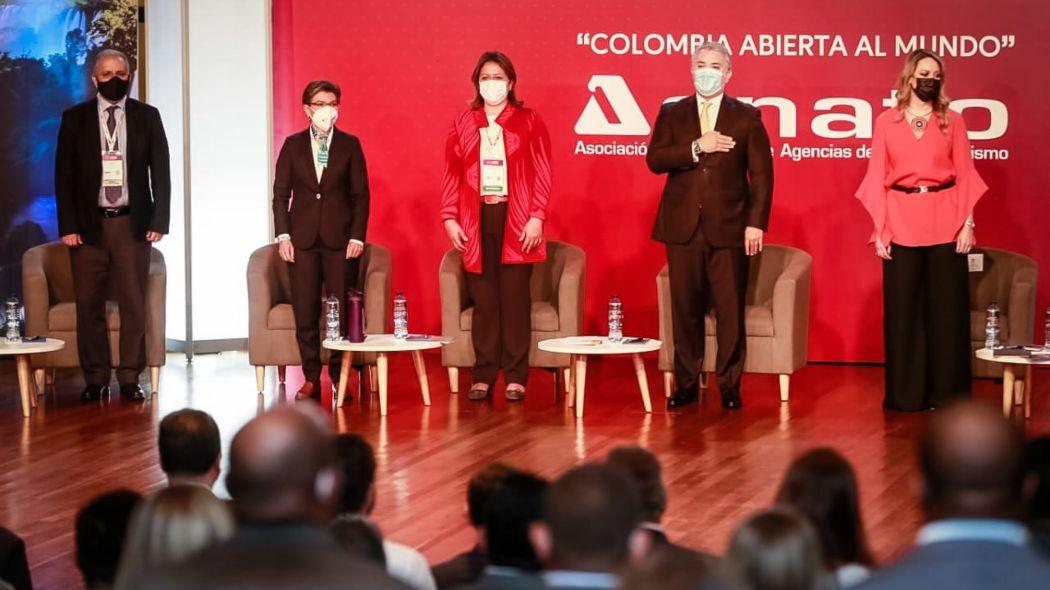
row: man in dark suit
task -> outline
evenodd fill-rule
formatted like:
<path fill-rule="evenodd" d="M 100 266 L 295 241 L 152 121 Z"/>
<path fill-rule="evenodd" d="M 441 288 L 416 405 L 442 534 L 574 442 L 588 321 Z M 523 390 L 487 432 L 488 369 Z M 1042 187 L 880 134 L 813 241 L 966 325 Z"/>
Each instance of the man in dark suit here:
<path fill-rule="evenodd" d="M 340 88 L 331 81 L 317 80 L 307 84 L 302 97 L 304 113 L 311 122 L 308 128 L 287 138 L 278 156 L 274 182 L 273 209 L 280 256 L 289 265 L 297 341 L 301 357 L 305 381 L 296 399 L 320 398 L 320 336 L 319 325 L 322 280 L 325 286 L 323 297 L 334 295 L 340 302 L 340 309 L 344 309 L 347 290 L 355 285 L 359 259 L 363 251 L 369 211 L 369 191 L 366 165 L 359 139 L 335 128 L 341 94 Z M 329 371 L 333 383 L 338 381 L 340 355 L 332 355 Z M 347 314 L 341 313 L 341 321 L 344 328 Z"/>
<path fill-rule="evenodd" d="M 705 319 L 709 299 L 715 314 L 717 338 L 716 374 L 724 407 L 734 409 L 742 406 L 739 386 L 745 358 L 745 298 L 748 281 L 748 257 L 760 253 L 771 209 L 773 173 L 769 139 L 757 108 L 724 95 L 724 87 L 732 77 L 731 58 L 728 49 L 720 43 L 705 43 L 695 52 L 692 67 L 696 94 L 661 107 L 645 159 L 652 172 L 667 175 L 651 237 L 665 244 L 669 268 L 677 390 L 667 403 L 671 410 L 697 401 L 699 376 L 704 355 Z"/>
<path fill-rule="evenodd" d="M 649 450 L 635 446 L 620 446 L 615 448 L 607 455 L 605 464 L 623 473 L 638 489 L 641 500 L 643 522 L 638 526 L 650 535 L 651 544 L 654 550 L 666 551 L 673 555 L 680 555 L 690 559 L 697 559 L 706 564 L 712 572 L 718 567 L 718 560 L 715 556 L 675 544 L 668 537 L 660 523 L 667 506 L 667 490 L 662 480 L 662 467 L 657 457 Z"/>
<path fill-rule="evenodd" d="M 383 590 L 407 588 L 387 576 L 378 565 L 349 555 L 323 527 L 333 519 L 341 477 L 336 464 L 334 438 L 322 425 L 325 418 L 318 409 L 284 406 L 254 419 L 238 432 L 231 443 L 229 472 L 226 481 L 238 524 L 234 537 L 180 563 L 148 572 L 139 587 L 144 590 L 309 588 L 322 590 L 329 589 L 362 588 Z"/>
<path fill-rule="evenodd" d="M 22 539 L 6 528 L 0 527 L 0 581 L 8 583 L 16 590 L 32 590 L 32 583 L 26 555 L 25 544 Z"/>
<path fill-rule="evenodd" d="M 77 349 L 86 384 L 81 401 L 95 401 L 108 396 L 112 365 L 106 321 L 106 298 L 112 292 L 120 310 L 119 364 L 116 373 L 122 398 L 138 401 L 146 399 L 138 381 L 145 364 L 145 291 L 152 246 L 168 232 L 171 190 L 168 145 L 158 109 L 127 97 L 132 77 L 130 61 L 122 52 L 108 49 L 98 53 L 91 78 L 98 90 L 97 98 L 74 106 L 63 113 L 56 150 L 55 186 L 60 239 L 70 248 L 77 316 Z"/>
<path fill-rule="evenodd" d="M 992 406 L 976 402 L 966 402 L 936 413 L 920 443 L 919 459 L 923 482 L 923 505 L 928 521 L 918 533 L 914 550 L 898 562 L 880 571 L 859 588 L 866 590 L 891 590 L 911 588 L 950 588 L 958 590 L 995 588 L 999 590 L 1046 587 L 1050 579 L 1050 564 L 1032 546 L 1029 533 L 1021 522 L 1028 487 L 1022 462 L 1023 439 L 1019 431 Z"/>

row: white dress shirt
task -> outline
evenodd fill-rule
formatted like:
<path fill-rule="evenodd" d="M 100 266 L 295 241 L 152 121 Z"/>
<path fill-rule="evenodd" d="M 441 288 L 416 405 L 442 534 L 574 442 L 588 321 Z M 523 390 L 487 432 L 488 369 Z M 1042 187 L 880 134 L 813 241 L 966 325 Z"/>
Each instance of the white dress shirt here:
<path fill-rule="evenodd" d="M 383 539 L 383 546 L 386 559 L 387 573 L 392 577 L 410 586 L 415 590 L 436 590 L 436 584 L 429 565 L 424 556 L 414 549 L 406 545 Z"/>
<path fill-rule="evenodd" d="M 123 155 L 124 175 L 120 198 L 114 203 L 110 203 L 105 197 L 105 188 L 100 185 L 98 202 L 98 206 L 105 208 L 125 207 L 129 205 L 128 184 L 128 167 L 126 147 L 127 143 L 126 107 L 126 97 L 115 103 L 110 102 L 98 94 L 97 96 L 99 119 L 100 144 L 102 153 L 110 150 L 105 136 L 108 131 L 107 123 L 109 115 L 107 109 L 111 106 L 118 106 L 114 114 L 116 125 L 115 129 L 117 142 L 115 149 Z"/>

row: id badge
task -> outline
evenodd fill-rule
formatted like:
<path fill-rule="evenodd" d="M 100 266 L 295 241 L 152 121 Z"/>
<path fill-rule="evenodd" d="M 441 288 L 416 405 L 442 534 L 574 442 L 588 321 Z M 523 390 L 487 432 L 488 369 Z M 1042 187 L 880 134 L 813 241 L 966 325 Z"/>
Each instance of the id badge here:
<path fill-rule="evenodd" d="M 481 159 L 481 194 L 485 195 L 502 196 L 507 196 L 507 175 L 506 162 L 505 158 L 490 157 Z"/>
<path fill-rule="evenodd" d="M 102 187 L 118 187 L 123 186 L 124 180 L 124 164 L 122 154 L 116 151 L 110 151 L 102 153 Z"/>

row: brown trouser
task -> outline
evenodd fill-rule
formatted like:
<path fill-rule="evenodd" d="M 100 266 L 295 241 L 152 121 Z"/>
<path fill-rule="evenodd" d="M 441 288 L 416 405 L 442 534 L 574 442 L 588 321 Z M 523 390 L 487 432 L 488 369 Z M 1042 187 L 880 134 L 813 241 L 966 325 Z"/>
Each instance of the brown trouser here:
<path fill-rule="evenodd" d="M 482 263 L 482 274 L 466 273 L 467 288 L 474 305 L 471 334 L 476 359 L 472 378 L 474 383 L 494 385 L 499 369 L 503 367 L 505 382 L 526 385 L 529 367 L 528 361 L 531 338 L 531 303 L 530 282 L 533 264 L 503 264 L 501 260 L 507 213 L 507 203 L 494 204 L 482 204 L 480 224 Z"/>
<path fill-rule="evenodd" d="M 721 393 L 739 389 L 746 351 L 745 314 L 745 298 L 748 280 L 748 260 L 743 247 L 742 239 L 739 247 L 713 248 L 704 237 L 699 226 L 687 244 L 666 244 L 669 272 L 672 312 L 673 337 L 675 348 L 674 366 L 678 389 L 695 392 L 704 356 L 705 334 L 705 315 L 710 303 L 715 315 L 717 348 L 715 372 Z"/>
<path fill-rule="evenodd" d="M 146 366 L 145 339 L 145 293 L 151 254 L 151 243 L 132 234 L 130 215 L 110 218 L 103 218 L 100 236 L 96 244 L 84 244 L 70 250 L 77 315 L 76 319 L 78 354 L 85 380 L 88 385 L 104 385 L 109 382 L 112 369 L 106 314 L 106 301 L 111 293 L 118 304 L 120 313 L 119 362 L 115 372 L 120 385 L 138 384 L 139 375 Z"/>
<path fill-rule="evenodd" d="M 296 337 L 306 381 L 320 382 L 321 364 L 320 356 L 321 342 L 320 324 L 321 318 L 321 299 L 334 294 L 339 301 L 340 319 L 340 333 L 345 335 L 346 317 L 345 309 L 347 289 L 354 286 L 360 259 L 346 259 L 346 248 L 332 249 L 317 247 L 295 250 L 295 262 L 288 264 L 290 277 L 293 311 L 296 323 Z M 338 381 L 341 355 L 337 353 L 330 356 L 329 373 L 333 383 Z M 322 293 L 322 281 L 325 287 Z"/>

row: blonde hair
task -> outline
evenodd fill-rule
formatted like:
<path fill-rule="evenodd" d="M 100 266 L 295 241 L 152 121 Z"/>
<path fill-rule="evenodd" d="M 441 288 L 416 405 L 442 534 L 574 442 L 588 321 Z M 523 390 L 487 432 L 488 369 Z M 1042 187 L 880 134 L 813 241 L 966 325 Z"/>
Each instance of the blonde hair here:
<path fill-rule="evenodd" d="M 132 516 L 114 587 L 119 590 L 137 588 L 144 572 L 180 562 L 207 547 L 231 537 L 236 529 L 231 509 L 208 489 L 193 485 L 180 485 L 164 489 L 139 503 Z"/>
<path fill-rule="evenodd" d="M 940 89 L 939 94 L 933 101 L 933 110 L 937 115 L 941 131 L 947 134 L 950 121 L 948 111 L 950 100 L 945 91 L 946 83 L 946 74 L 943 60 L 940 56 L 926 49 L 918 49 L 911 52 L 906 59 L 897 83 L 896 93 L 897 101 L 896 107 L 900 112 L 900 116 L 904 117 L 903 112 L 910 100 L 913 91 L 909 82 L 912 76 L 914 76 L 919 62 L 927 58 L 933 59 L 940 69 Z"/>

